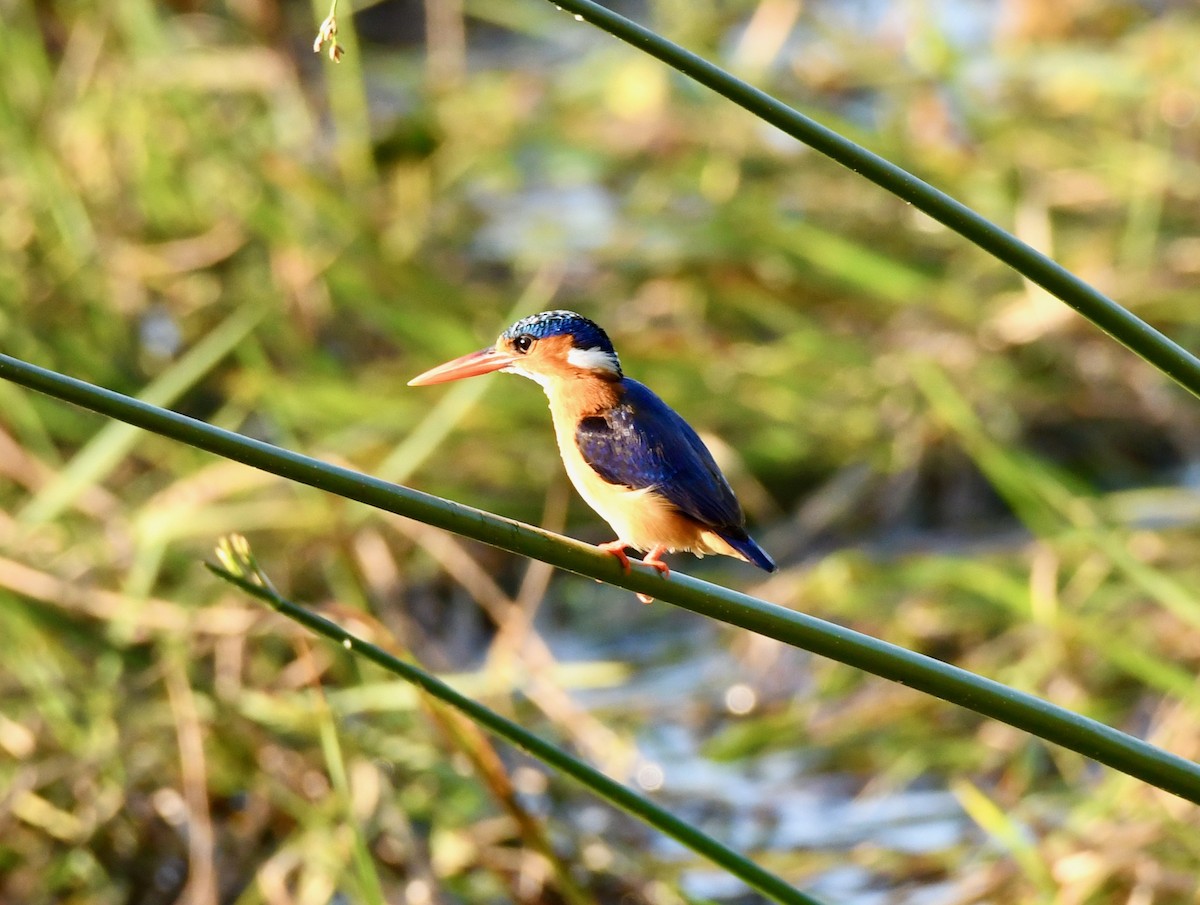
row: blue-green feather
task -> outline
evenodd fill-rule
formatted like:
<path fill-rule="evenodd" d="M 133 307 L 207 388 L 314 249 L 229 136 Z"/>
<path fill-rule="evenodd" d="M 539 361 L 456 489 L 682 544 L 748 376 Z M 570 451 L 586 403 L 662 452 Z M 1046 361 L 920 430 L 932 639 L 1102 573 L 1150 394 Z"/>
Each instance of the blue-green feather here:
<path fill-rule="evenodd" d="M 714 531 L 757 566 L 771 572 L 776 568 L 774 562 L 745 532 L 743 514 L 733 492 L 710 453 L 695 431 L 659 397 L 639 382 L 627 378 L 621 379 L 621 401 L 607 412 L 582 419 L 574 437 L 584 460 L 607 482 L 637 489 L 652 488 L 689 518 Z"/>

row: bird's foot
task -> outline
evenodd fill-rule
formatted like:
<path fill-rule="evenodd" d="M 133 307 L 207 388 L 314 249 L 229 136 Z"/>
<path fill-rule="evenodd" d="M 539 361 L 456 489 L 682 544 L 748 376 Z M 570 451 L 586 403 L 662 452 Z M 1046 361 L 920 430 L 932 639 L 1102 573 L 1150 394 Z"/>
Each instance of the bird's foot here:
<path fill-rule="evenodd" d="M 670 571 L 669 565 L 661 559 L 662 555 L 667 551 L 667 547 L 660 545 L 655 547 L 643 558 L 642 562 L 646 565 L 658 571 L 664 578 L 669 577 Z"/>
<path fill-rule="evenodd" d="M 630 575 L 631 571 L 630 559 L 624 550 L 630 545 L 618 539 L 613 541 L 597 545 L 599 549 L 616 557 L 625 573 Z M 666 551 L 666 546 L 656 546 L 641 560 L 644 564 L 659 572 L 664 578 L 669 576 L 670 570 L 668 565 L 660 558 Z M 637 598 L 644 604 L 653 603 L 654 597 L 641 593 L 636 593 Z"/>
<path fill-rule="evenodd" d="M 665 578 L 669 577 L 670 571 L 668 564 L 664 562 L 661 558 L 666 551 L 666 547 L 661 545 L 655 547 L 643 558 L 642 563 L 656 570 Z M 638 593 L 637 596 L 640 602 L 647 604 L 653 602 L 654 598 L 644 594 Z"/>
<path fill-rule="evenodd" d="M 628 545 L 619 539 L 614 541 L 597 545 L 598 549 L 615 556 L 618 560 L 624 572 L 628 574 L 632 571 L 628 555 L 625 553 L 625 549 Z"/>

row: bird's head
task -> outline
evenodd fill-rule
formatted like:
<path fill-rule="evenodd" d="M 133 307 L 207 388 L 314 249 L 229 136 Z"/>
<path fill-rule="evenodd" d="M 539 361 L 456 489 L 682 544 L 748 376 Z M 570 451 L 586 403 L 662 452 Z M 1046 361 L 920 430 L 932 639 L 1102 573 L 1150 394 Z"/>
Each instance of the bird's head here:
<path fill-rule="evenodd" d="M 519 320 L 503 332 L 493 346 L 445 363 L 423 373 L 409 381 L 411 387 L 447 382 L 497 371 L 520 374 L 544 385 L 557 378 L 587 378 L 615 380 L 622 376 L 619 360 L 607 335 L 596 323 L 574 312 L 557 310 L 544 312 Z"/>

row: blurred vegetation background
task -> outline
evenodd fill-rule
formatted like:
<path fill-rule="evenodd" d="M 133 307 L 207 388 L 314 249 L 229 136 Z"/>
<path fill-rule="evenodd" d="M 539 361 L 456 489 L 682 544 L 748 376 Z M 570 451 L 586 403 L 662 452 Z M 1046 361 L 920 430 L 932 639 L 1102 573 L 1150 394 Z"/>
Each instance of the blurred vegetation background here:
<path fill-rule="evenodd" d="M 629 373 L 653 386 L 708 439 L 782 571 L 765 583 L 737 563 L 677 559 L 679 567 L 948 660 L 1108 722 L 1193 759 L 1200 757 L 1200 407 L 1062 305 L 923 215 L 551 5 L 522 0 L 391 0 L 340 15 L 341 65 L 311 51 L 324 6 L 274 0 L 0 0 L 0 333 L 6 353 L 289 447 L 595 542 L 610 536 L 565 483 L 538 388 L 499 376 L 443 390 L 408 390 L 408 376 L 487 343 L 518 313 L 573 307 L 607 327 Z M 463 688 L 569 746 L 831 903 L 1193 903 L 1200 856 L 1196 809 L 1019 733 L 825 661 L 324 495 L 0 384 L 0 900 L 25 903 L 624 902 L 759 901 L 681 851 L 260 609 L 199 568 L 222 533 L 243 531 L 281 589 L 456 677 Z M 1200 345 L 1200 8 L 1182 0 L 906 0 L 648 0 L 621 9 L 900 164 L 999 222 L 1191 348 Z"/>

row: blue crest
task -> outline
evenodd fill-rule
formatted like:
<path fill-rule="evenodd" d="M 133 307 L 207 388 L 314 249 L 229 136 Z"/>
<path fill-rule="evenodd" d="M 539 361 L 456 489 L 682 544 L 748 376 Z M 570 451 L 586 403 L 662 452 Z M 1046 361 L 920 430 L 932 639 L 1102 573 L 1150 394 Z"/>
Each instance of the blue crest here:
<path fill-rule="evenodd" d="M 504 331 L 503 336 L 509 340 L 521 335 L 529 335 L 538 339 L 554 336 L 571 335 L 573 347 L 580 349 L 596 349 L 615 356 L 615 350 L 608 336 L 602 328 L 592 321 L 574 312 L 563 310 L 555 310 L 536 314 L 518 321 Z"/>

